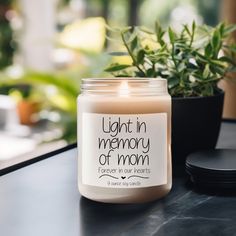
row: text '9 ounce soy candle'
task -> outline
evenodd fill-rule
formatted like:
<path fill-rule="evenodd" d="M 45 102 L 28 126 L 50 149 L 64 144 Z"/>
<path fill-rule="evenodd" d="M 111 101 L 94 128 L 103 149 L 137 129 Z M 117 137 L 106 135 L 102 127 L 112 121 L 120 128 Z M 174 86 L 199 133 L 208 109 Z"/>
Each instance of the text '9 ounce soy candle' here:
<path fill-rule="evenodd" d="M 150 201 L 163 197 L 170 191 L 172 182 L 171 163 L 171 99 L 167 91 L 167 83 L 165 79 L 147 78 L 113 78 L 111 79 L 83 79 L 81 86 L 82 93 L 78 98 L 78 171 L 79 176 L 78 181 L 80 193 L 84 196 L 95 201 L 114 203 L 138 203 Z"/>

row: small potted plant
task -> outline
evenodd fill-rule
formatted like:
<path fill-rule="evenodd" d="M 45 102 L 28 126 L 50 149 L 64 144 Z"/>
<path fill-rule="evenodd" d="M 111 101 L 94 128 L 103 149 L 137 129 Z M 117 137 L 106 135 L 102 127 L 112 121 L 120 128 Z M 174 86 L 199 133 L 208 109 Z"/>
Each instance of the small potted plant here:
<path fill-rule="evenodd" d="M 34 125 L 37 121 L 37 113 L 39 112 L 39 108 L 40 104 L 38 100 L 38 99 L 33 98 L 32 86 L 26 84 L 22 84 L 11 90 L 9 94 L 17 100 L 17 108 L 20 121 L 21 124 L 26 125 Z"/>
<path fill-rule="evenodd" d="M 172 150 L 174 163 L 182 163 L 187 155 L 192 152 L 201 149 L 215 148 L 220 128 L 222 113 L 224 96 L 224 92 L 218 88 L 218 82 L 225 77 L 225 75 L 235 67 L 232 52 L 233 45 L 227 45 L 224 43 L 231 32 L 235 30 L 235 26 L 227 25 L 221 23 L 214 28 L 205 25 L 197 26 L 194 21 L 191 26 L 183 25 L 181 32 L 175 32 L 170 26 L 166 31 L 156 22 L 154 31 L 141 27 L 128 27 L 124 29 L 111 29 L 113 34 L 118 34 L 125 48 L 125 52 L 116 52 L 110 53 L 114 56 L 119 56 L 128 55 L 132 60 L 131 64 L 112 63 L 105 70 L 115 76 L 130 77 L 159 77 L 167 79 L 169 92 L 172 97 Z"/>

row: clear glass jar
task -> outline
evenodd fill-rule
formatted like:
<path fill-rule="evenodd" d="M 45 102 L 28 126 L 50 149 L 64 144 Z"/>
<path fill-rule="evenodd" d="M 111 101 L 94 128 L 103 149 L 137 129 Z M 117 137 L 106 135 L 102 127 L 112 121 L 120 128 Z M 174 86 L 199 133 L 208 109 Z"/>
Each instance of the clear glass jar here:
<path fill-rule="evenodd" d="M 167 90 L 167 83 L 165 79 L 149 78 L 117 78 L 105 79 L 98 78 L 94 79 L 82 79 L 81 92 L 77 101 L 78 109 L 78 184 L 80 193 L 85 197 L 99 202 L 116 203 L 139 203 L 151 201 L 158 199 L 166 195 L 170 191 L 172 184 L 171 151 L 171 98 Z"/>

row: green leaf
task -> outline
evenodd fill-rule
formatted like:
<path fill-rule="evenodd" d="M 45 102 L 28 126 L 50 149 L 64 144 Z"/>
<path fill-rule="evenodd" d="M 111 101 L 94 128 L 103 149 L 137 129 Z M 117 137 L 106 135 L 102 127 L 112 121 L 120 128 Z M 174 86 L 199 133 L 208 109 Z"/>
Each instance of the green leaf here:
<path fill-rule="evenodd" d="M 186 69 L 185 63 L 183 62 L 182 62 L 178 64 L 178 71 L 181 72 L 185 69 Z"/>
<path fill-rule="evenodd" d="M 142 48 L 140 51 L 139 49 L 137 56 L 137 61 L 136 59 L 137 64 L 139 64 L 143 63 L 144 58 L 145 54 L 145 52 Z"/>
<path fill-rule="evenodd" d="M 155 70 L 152 69 L 154 68 L 149 68 L 146 72 L 146 76 L 151 78 L 154 77 L 155 77 Z"/>
<path fill-rule="evenodd" d="M 133 52 L 135 50 L 138 44 L 138 40 L 137 36 L 135 36 L 130 43 L 130 48 Z"/>
<path fill-rule="evenodd" d="M 126 69 L 127 68 L 131 67 L 131 65 L 119 64 L 112 64 L 114 65 L 110 65 L 109 67 L 104 70 L 104 71 L 109 72 L 114 72 Z"/>
<path fill-rule="evenodd" d="M 163 39 L 163 37 L 165 33 L 165 32 L 157 21 L 155 23 L 155 31 L 157 39 L 157 40 L 160 44 L 161 46 L 165 45 L 165 43 Z"/>
<path fill-rule="evenodd" d="M 224 28 L 224 37 L 228 36 L 230 34 L 236 30 L 236 24 L 232 24 L 227 26 Z"/>
<path fill-rule="evenodd" d="M 214 53 L 218 53 L 220 47 L 221 41 L 221 37 L 219 31 L 216 29 L 213 34 L 213 36 L 211 42 L 212 48 Z"/>
<path fill-rule="evenodd" d="M 205 79 L 209 77 L 210 73 L 209 65 L 208 63 L 205 67 L 204 71 L 203 72 L 203 78 Z"/>
<path fill-rule="evenodd" d="M 126 52 L 109 52 L 108 54 L 112 56 L 125 56 L 130 55 Z"/>
<path fill-rule="evenodd" d="M 230 63 L 228 64 L 236 65 L 235 61 L 230 58 L 226 56 L 223 56 L 217 59 L 223 62 Z"/>
<path fill-rule="evenodd" d="M 210 71 L 211 69 L 212 73 L 216 75 L 217 74 L 221 75 L 222 76 L 225 74 L 226 70 L 219 67 L 217 67 L 211 64 L 210 67 Z"/>
<path fill-rule="evenodd" d="M 133 77 L 129 74 L 122 73 L 124 74 L 119 74 L 115 76 L 117 77 Z"/>
<path fill-rule="evenodd" d="M 183 26 L 185 31 L 186 31 L 189 36 L 191 36 L 191 33 L 187 25 L 185 23 Z"/>
<path fill-rule="evenodd" d="M 174 44 L 175 40 L 176 37 L 174 32 L 171 27 L 168 28 L 168 32 L 169 38 L 171 43 Z"/>
<path fill-rule="evenodd" d="M 225 23 L 224 22 L 220 22 L 222 23 L 218 24 L 217 28 L 219 29 L 219 34 L 220 32 L 221 37 L 224 37 L 225 25 Z"/>
<path fill-rule="evenodd" d="M 133 42 L 135 39 L 136 41 L 138 34 L 137 36 L 137 31 L 135 30 L 132 32 L 126 32 L 130 34 L 128 34 L 127 44 L 129 44 Z"/>
<path fill-rule="evenodd" d="M 212 53 L 212 45 L 209 43 L 205 48 L 205 55 L 206 57 L 210 57 Z"/>
<path fill-rule="evenodd" d="M 192 23 L 192 32 L 193 34 L 196 28 L 196 22 L 194 20 Z"/>
<path fill-rule="evenodd" d="M 179 78 L 175 77 L 170 77 L 168 80 L 168 86 L 169 88 L 173 88 L 177 86 L 180 82 Z"/>
<path fill-rule="evenodd" d="M 140 71 L 135 71 L 135 76 L 138 77 L 146 77 L 144 73 Z"/>
<path fill-rule="evenodd" d="M 225 63 L 222 61 L 217 59 L 215 60 L 209 60 L 208 62 L 213 65 L 215 66 L 224 68 L 225 67 Z"/>
<path fill-rule="evenodd" d="M 121 28 L 123 29 L 119 31 L 124 34 L 131 31 L 132 29 L 132 27 L 131 26 L 126 26 L 128 27 Z"/>

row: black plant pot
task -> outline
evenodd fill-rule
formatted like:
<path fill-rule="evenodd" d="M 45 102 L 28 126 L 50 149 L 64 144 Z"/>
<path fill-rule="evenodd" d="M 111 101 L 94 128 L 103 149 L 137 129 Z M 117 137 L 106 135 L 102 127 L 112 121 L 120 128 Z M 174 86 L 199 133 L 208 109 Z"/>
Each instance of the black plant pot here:
<path fill-rule="evenodd" d="M 217 141 L 219 133 L 221 122 L 223 108 L 224 94 L 223 92 L 219 92 L 217 95 L 209 97 L 200 97 L 178 98 L 172 98 L 172 159 L 174 165 L 179 164 L 184 164 L 187 155 L 195 151 L 205 149 L 210 149 L 215 148 Z"/>

